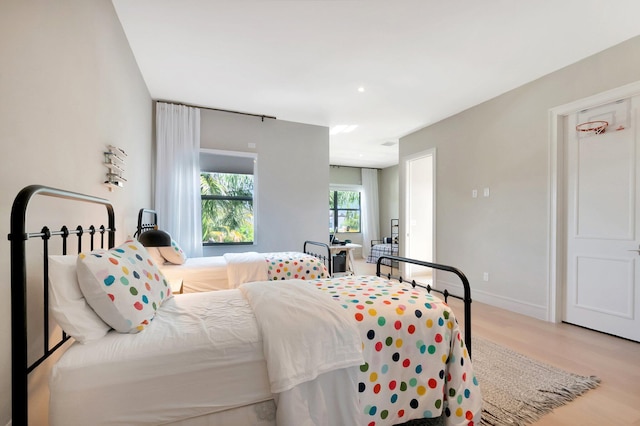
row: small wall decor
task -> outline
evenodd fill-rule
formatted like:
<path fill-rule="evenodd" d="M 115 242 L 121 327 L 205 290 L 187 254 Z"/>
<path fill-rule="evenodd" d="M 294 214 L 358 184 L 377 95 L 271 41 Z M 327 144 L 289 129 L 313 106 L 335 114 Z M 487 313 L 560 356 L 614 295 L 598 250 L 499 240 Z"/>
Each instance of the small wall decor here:
<path fill-rule="evenodd" d="M 104 163 L 108 170 L 106 174 L 106 180 L 104 183 L 108 186 L 110 191 L 112 191 L 114 187 L 123 187 L 126 180 L 123 176 L 124 171 L 125 159 L 127 155 L 122 149 L 108 144 L 107 150 L 104 153 Z"/>

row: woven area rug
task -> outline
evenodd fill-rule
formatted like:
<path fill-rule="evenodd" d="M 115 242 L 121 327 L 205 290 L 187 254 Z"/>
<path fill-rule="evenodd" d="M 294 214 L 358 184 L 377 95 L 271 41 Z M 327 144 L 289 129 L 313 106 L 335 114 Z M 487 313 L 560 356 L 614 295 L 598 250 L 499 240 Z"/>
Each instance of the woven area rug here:
<path fill-rule="evenodd" d="M 473 337 L 472 350 L 474 371 L 481 388 L 483 399 L 483 408 L 481 425 L 494 426 L 521 426 L 530 424 L 555 408 L 566 404 L 585 392 L 598 386 L 600 380 L 595 377 L 580 376 L 537 361 L 504 347 L 484 339 Z M 404 425 L 410 426 L 429 426 L 444 425 L 442 419 L 410 421 Z"/>

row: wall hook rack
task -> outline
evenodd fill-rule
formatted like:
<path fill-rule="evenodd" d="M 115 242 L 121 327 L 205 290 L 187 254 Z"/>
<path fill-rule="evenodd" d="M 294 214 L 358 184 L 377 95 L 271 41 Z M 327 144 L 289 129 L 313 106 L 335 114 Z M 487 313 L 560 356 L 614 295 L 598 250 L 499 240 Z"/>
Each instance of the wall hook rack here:
<path fill-rule="evenodd" d="M 106 152 L 104 150 L 104 163 L 107 168 L 106 179 L 105 183 L 111 192 L 114 187 L 122 188 L 126 180 L 123 176 L 125 163 L 125 159 L 127 155 L 123 149 L 108 144 Z"/>

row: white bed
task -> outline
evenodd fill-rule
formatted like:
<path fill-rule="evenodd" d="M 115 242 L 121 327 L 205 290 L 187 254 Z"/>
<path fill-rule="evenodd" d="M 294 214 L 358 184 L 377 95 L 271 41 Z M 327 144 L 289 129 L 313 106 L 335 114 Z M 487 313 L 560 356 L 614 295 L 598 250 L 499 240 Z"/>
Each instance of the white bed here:
<path fill-rule="evenodd" d="M 222 256 L 187 258 L 183 264 L 173 264 L 166 261 L 159 266 L 165 277 L 171 281 L 182 280 L 183 288 L 183 293 L 188 293 L 219 290 L 234 288 L 245 281 L 260 281 L 290 279 L 312 279 L 329 277 L 329 272 L 323 263 L 313 256 L 304 253 L 294 252 L 285 252 L 263 253 L 248 252 L 234 254 L 230 253 Z M 235 278 L 239 275 L 244 275 L 244 278 Z"/>
<path fill-rule="evenodd" d="M 248 283 L 237 289 L 179 295 L 165 301 L 150 325 L 139 334 L 123 334 L 112 331 L 96 342 L 72 345 L 55 365 L 50 382 L 51 425 L 177 424 L 182 425 L 250 424 L 283 426 L 352 424 L 391 425 L 428 415 L 441 415 L 434 407 L 444 408 L 442 390 L 466 391 L 465 399 L 450 400 L 451 410 L 460 413 L 444 419 L 447 425 L 468 424 L 465 415 L 478 422 L 480 407 L 480 395 L 455 317 L 445 303 L 423 291 L 376 277 L 362 276 L 305 281 L 301 280 Z M 298 364 L 303 375 L 278 373 L 278 368 L 293 368 Z M 290 345 L 281 353 L 274 355 L 269 347 Z M 264 309 L 276 312 L 277 317 L 264 317 Z M 326 344 L 326 335 L 342 340 Z M 414 401 L 419 401 L 420 409 L 410 410 Z"/>
<path fill-rule="evenodd" d="M 239 424 L 276 425 L 276 412 L 265 361 L 262 337 L 250 305 L 238 289 L 177 296 L 165 302 L 148 328 L 137 334 L 124 334 L 113 331 L 94 343 L 72 345 L 55 365 L 50 378 L 50 422 L 51 426 L 134 424 L 139 425 L 179 424 L 184 425 Z M 330 379 L 333 386 L 324 403 L 333 402 L 342 393 L 341 399 L 353 397 L 353 382 L 344 374 L 326 375 L 317 383 L 321 392 L 325 381 Z M 294 398 L 288 409 L 294 414 L 301 411 L 299 398 Z"/>
<path fill-rule="evenodd" d="M 116 248 L 113 207 L 107 200 L 41 186 L 26 187 L 15 199 L 11 217 L 12 315 L 12 411 L 14 424 L 28 424 L 28 375 L 71 338 L 75 339 L 55 363 L 50 375 L 50 425 L 61 425 L 241 425 L 316 426 L 351 425 L 390 426 L 416 419 L 442 417 L 446 426 L 479 424 L 481 411 L 481 395 L 471 362 L 468 280 L 457 269 L 442 265 L 428 264 L 459 275 L 465 288 L 465 338 L 454 314 L 445 302 L 410 284 L 372 276 L 280 280 L 248 282 L 235 289 L 172 295 L 168 282 L 143 246 L 130 238 Z M 28 199 L 38 194 L 105 205 L 109 224 L 99 232 L 108 235 L 108 249 L 94 249 L 94 232 L 25 232 Z M 68 333 L 52 343 L 44 333 L 44 354 L 33 363 L 27 355 L 27 267 L 26 240 L 42 240 L 44 270 L 50 273 L 42 279 L 43 294 L 52 296 L 44 307 L 44 330 L 49 331 L 49 315 Z M 48 240 L 40 235 L 62 236 L 65 244 L 69 235 L 77 235 L 79 255 L 47 255 Z M 91 252 L 81 249 L 83 235 L 90 240 Z M 425 266 L 425 262 L 395 258 Z"/>

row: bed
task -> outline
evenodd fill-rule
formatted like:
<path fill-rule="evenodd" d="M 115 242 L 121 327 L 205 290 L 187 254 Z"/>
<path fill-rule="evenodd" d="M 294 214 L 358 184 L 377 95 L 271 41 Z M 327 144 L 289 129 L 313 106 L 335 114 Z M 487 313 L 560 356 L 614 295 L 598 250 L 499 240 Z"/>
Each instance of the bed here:
<path fill-rule="evenodd" d="M 379 240 L 372 240 L 371 243 L 370 253 L 367 257 L 366 262 L 369 263 L 376 264 L 379 258 L 385 256 L 399 256 L 399 219 L 391 219 L 390 236 Z M 388 259 L 384 259 L 383 264 L 397 269 L 397 265 Z"/>
<path fill-rule="evenodd" d="M 331 276 L 330 257 L 314 252 L 307 252 L 307 243 L 303 248 L 303 252 L 282 252 L 260 253 L 255 252 L 233 253 L 228 253 L 221 256 L 210 256 L 191 258 L 186 256 L 177 242 L 172 240 L 171 247 L 157 248 L 153 247 L 147 248 L 167 279 L 171 281 L 182 281 L 182 293 L 201 292 L 234 288 L 247 281 L 283 280 L 288 279 L 308 279 L 325 278 Z M 139 238 L 141 234 L 150 230 L 157 229 L 157 212 L 151 209 L 139 209 L 137 229 L 134 236 Z"/>
<path fill-rule="evenodd" d="M 464 337 L 455 315 L 445 303 L 414 283 L 396 281 L 380 275 L 380 261 L 375 276 L 251 282 L 234 289 L 179 295 L 173 295 L 145 249 L 134 240 L 115 246 L 114 209 L 106 199 L 40 186 L 28 186 L 14 200 L 11 217 L 12 388 L 13 425 L 28 425 L 28 375 L 71 338 L 65 332 L 59 341 L 49 342 L 49 333 L 44 333 L 44 354 L 32 363 L 27 355 L 27 281 L 27 272 L 43 267 L 42 291 L 48 301 L 49 290 L 78 281 L 89 304 L 84 274 L 96 262 L 98 271 L 111 266 L 135 278 L 138 264 L 143 265 L 143 281 L 153 282 L 148 293 L 136 292 L 136 298 L 162 294 L 149 321 L 117 323 L 104 336 L 85 343 L 73 342 L 57 361 L 50 374 L 50 425 L 123 424 L 227 425 L 232 424 L 271 425 L 401 424 L 413 419 L 443 416 L 445 424 L 480 424 L 481 394 L 471 364 L 469 283 L 463 273 L 452 267 L 390 256 L 390 260 L 415 262 L 457 274 L 465 289 L 465 320 Z M 51 231 L 46 227 L 36 232 L 26 231 L 26 209 L 35 195 L 61 198 L 103 205 L 107 211 L 106 226 Z M 68 280 L 48 279 L 53 256 L 49 254 L 49 238 L 59 236 L 63 241 L 63 256 L 76 270 Z M 130 294 L 134 284 L 113 273 L 99 273 L 103 283 L 95 287 L 117 292 L 111 285 L 122 284 Z M 41 238 L 43 255 L 39 265 L 27 267 L 26 242 Z M 67 240 L 77 236 L 79 256 L 67 254 Z M 44 303 L 43 330 L 49 330 L 49 303 Z M 91 304 L 92 308 L 107 322 L 102 306 Z M 82 240 L 90 239 L 84 250 Z"/>

